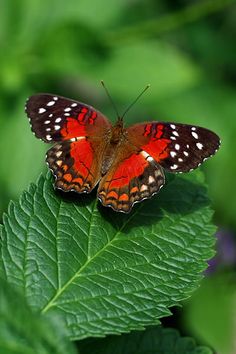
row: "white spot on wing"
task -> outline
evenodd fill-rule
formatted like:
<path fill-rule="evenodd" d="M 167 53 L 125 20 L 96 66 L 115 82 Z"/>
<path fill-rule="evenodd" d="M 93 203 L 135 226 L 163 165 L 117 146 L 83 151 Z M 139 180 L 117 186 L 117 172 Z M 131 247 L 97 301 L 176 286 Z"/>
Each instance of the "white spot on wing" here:
<path fill-rule="evenodd" d="M 202 150 L 203 146 L 203 144 L 199 142 L 197 143 L 196 144 L 197 148 L 200 150 Z"/>
<path fill-rule="evenodd" d="M 77 103 L 73 103 L 72 102 L 71 107 L 76 107 L 77 105 Z"/>
<path fill-rule="evenodd" d="M 195 132 L 191 132 L 192 136 L 196 139 L 198 139 L 198 134 Z"/>
<path fill-rule="evenodd" d="M 173 129 L 176 129 L 176 126 L 173 124 L 172 124 L 169 126 Z"/>
<path fill-rule="evenodd" d="M 149 155 L 146 151 L 142 150 L 141 153 L 142 156 L 146 159 Z"/>
<path fill-rule="evenodd" d="M 45 112 L 47 110 L 43 108 L 39 108 L 39 109 L 38 113 L 41 114 Z"/>
<path fill-rule="evenodd" d="M 183 152 L 185 156 L 189 156 L 189 153 L 187 151 L 183 151 Z"/>
<path fill-rule="evenodd" d="M 54 129 L 55 127 L 55 130 L 59 130 L 60 128 L 60 126 L 59 125 L 55 125 Z"/>
<path fill-rule="evenodd" d="M 70 109 L 72 108 L 68 107 L 63 110 L 66 112 L 68 112 L 72 110 Z"/>
<path fill-rule="evenodd" d="M 148 156 L 147 159 L 147 161 L 152 162 L 150 161 L 154 161 L 154 159 L 150 156 Z"/>
<path fill-rule="evenodd" d="M 145 185 L 143 184 L 140 189 L 141 192 L 148 190 L 148 189 L 147 185 Z"/>
<path fill-rule="evenodd" d="M 169 168 L 173 169 L 173 170 L 178 168 L 178 165 L 175 164 L 173 165 Z"/>
<path fill-rule="evenodd" d="M 52 140 L 51 135 L 46 135 L 46 139 L 49 141 Z"/>
<path fill-rule="evenodd" d="M 57 98 L 59 97 L 55 96 L 52 98 L 56 101 L 59 99 Z"/>
<path fill-rule="evenodd" d="M 178 132 L 177 131 L 173 131 L 173 135 L 178 136 L 179 136 Z"/>
<path fill-rule="evenodd" d="M 55 103 L 55 101 L 49 101 L 47 104 L 47 106 L 53 106 Z"/>
<path fill-rule="evenodd" d="M 171 151 L 170 153 L 171 157 L 175 157 L 177 155 L 175 151 Z"/>
<path fill-rule="evenodd" d="M 154 160 L 146 151 L 142 150 L 140 154 L 146 159 L 148 160 L 146 161 L 153 161 Z"/>
<path fill-rule="evenodd" d="M 51 114 L 49 114 L 50 119 L 53 115 L 52 112 Z"/>
<path fill-rule="evenodd" d="M 150 185 L 151 184 L 156 181 L 155 180 L 153 177 L 154 176 L 149 176 L 149 177 L 148 181 Z"/>
<path fill-rule="evenodd" d="M 47 120 L 43 123 L 45 124 L 49 124 L 50 122 L 50 120 Z"/>
<path fill-rule="evenodd" d="M 55 123 L 58 123 L 62 120 L 59 116 L 57 119 L 56 117 Z"/>
<path fill-rule="evenodd" d="M 61 156 L 62 152 L 63 151 L 59 151 L 57 152 L 56 153 L 56 157 L 59 158 Z"/>
<path fill-rule="evenodd" d="M 79 137 L 71 138 L 70 140 L 71 142 L 75 142 L 76 141 L 85 139 L 85 137 L 83 136 Z"/>
<path fill-rule="evenodd" d="M 178 150 L 180 149 L 180 145 L 179 144 L 175 144 L 175 149 Z"/>
<path fill-rule="evenodd" d="M 57 160 L 56 163 L 60 168 L 63 163 L 63 161 L 61 160 Z"/>

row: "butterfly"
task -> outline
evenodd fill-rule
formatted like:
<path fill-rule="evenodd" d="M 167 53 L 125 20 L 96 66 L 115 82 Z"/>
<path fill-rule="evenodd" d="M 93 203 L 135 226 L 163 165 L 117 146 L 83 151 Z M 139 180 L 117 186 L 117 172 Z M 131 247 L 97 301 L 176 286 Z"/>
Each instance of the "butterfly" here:
<path fill-rule="evenodd" d="M 97 197 L 104 206 L 108 206 L 117 211 L 126 213 L 130 212 L 134 204 L 150 197 L 159 192 L 165 182 L 164 170 L 171 172 L 188 172 L 198 167 L 204 161 L 218 150 L 220 143 L 219 137 L 213 132 L 201 127 L 182 124 L 155 121 L 135 124 L 127 128 L 124 127 L 123 118 L 119 118 L 114 125 L 101 113 L 91 106 L 71 99 L 49 94 L 38 94 L 30 97 L 26 104 L 26 112 L 30 122 L 32 130 L 36 136 L 45 142 L 55 144 L 47 151 L 46 161 L 55 178 L 55 187 L 64 191 L 74 191 L 80 193 L 90 193 L 98 184 Z"/>

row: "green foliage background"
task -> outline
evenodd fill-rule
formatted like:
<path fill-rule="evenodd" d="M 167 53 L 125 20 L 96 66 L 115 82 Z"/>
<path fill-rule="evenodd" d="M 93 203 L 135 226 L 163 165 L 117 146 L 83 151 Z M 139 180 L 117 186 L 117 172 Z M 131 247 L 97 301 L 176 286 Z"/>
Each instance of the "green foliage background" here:
<path fill-rule="evenodd" d="M 45 170 L 44 156 L 47 146 L 33 137 L 24 113 L 24 104 L 27 97 L 38 92 L 50 92 L 74 98 L 95 106 L 114 121 L 115 116 L 99 83 L 100 78 L 105 81 L 121 112 L 148 82 L 152 87 L 126 117 L 127 124 L 144 120 L 170 120 L 201 125 L 213 130 L 221 136 L 222 146 L 216 157 L 202 166 L 209 186 L 209 193 L 216 211 L 215 220 L 219 226 L 230 229 L 235 234 L 236 191 L 235 184 L 236 165 L 234 156 L 236 149 L 236 48 L 235 44 L 236 28 L 236 2 L 232 0 L 179 0 L 175 1 L 155 0 L 113 1 L 103 0 L 95 1 L 79 0 L 58 1 L 2 0 L 0 4 L 0 109 L 0 212 L 5 212 L 10 199 L 17 199 L 21 192 Z M 225 278 L 224 273 L 219 275 L 214 284 L 214 278 L 196 298 L 188 304 L 189 308 L 188 316 L 183 315 L 182 329 L 215 347 L 222 353 L 228 353 L 228 326 L 216 327 L 214 316 L 208 315 L 209 326 L 202 333 L 196 330 L 196 323 L 200 329 L 206 321 L 204 308 L 199 305 L 208 302 L 218 307 L 223 307 L 228 315 L 224 322 L 233 329 L 232 312 L 227 309 L 233 304 L 235 289 L 231 285 L 231 278 Z M 223 297 L 210 301 L 212 294 L 209 288 L 218 287 L 219 281 L 227 300 Z M 220 331 L 222 340 L 218 341 Z"/>

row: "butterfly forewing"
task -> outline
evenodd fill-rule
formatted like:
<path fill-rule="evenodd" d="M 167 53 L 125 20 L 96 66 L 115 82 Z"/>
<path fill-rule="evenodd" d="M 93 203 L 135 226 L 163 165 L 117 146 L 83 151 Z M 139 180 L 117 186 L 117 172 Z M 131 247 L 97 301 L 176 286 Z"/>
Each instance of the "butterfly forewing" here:
<path fill-rule="evenodd" d="M 63 97 L 49 94 L 40 94 L 29 97 L 25 107 L 32 129 L 36 136 L 36 137 L 41 139 L 48 143 L 71 139 L 78 137 L 100 135 L 107 129 L 111 128 L 111 124 L 106 117 L 92 107 L 77 101 L 68 99 Z"/>
<path fill-rule="evenodd" d="M 195 126 L 174 123 L 152 122 L 134 125 L 128 128 L 129 138 L 134 145 L 139 146 L 153 158 L 159 164 L 165 169 L 171 172 L 187 172 L 198 167 L 203 161 L 213 155 L 218 149 L 220 145 L 219 137 L 214 133 L 207 129 Z"/>
<path fill-rule="evenodd" d="M 26 105 L 26 111 L 30 121 L 32 129 L 36 136 L 48 143 L 53 142 L 57 142 L 47 153 L 46 160 L 56 179 L 55 186 L 65 191 L 73 190 L 82 193 L 91 191 L 101 178 L 101 162 L 107 139 L 111 130 L 111 125 L 107 118 L 93 108 L 82 103 L 58 96 L 47 94 L 39 94 L 29 98 Z"/>

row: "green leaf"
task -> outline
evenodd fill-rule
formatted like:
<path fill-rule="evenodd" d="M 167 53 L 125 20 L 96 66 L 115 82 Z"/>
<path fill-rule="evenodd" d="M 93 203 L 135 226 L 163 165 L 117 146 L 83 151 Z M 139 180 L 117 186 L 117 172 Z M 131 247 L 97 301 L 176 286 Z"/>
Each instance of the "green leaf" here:
<path fill-rule="evenodd" d="M 44 145 L 34 137 L 31 131 L 29 123 L 23 109 L 27 96 L 25 93 L 19 101 L 19 107 L 9 115 L 9 112 L 6 116 L 5 110 L 0 110 L 0 122 L 1 126 L 0 135 L 0 150 L 5 152 L 1 155 L 0 164 L 0 189 L 1 199 L 3 199 L 5 193 L 10 195 L 12 198 L 17 196 L 27 187 L 29 179 L 31 181 L 35 181 L 39 173 L 45 166 L 43 153 L 45 152 L 46 146 Z"/>
<path fill-rule="evenodd" d="M 17 203 L 10 202 L 8 214 L 4 216 L 4 226 L 2 234 L 2 251 L 3 266 L 0 273 L 25 294 L 29 305 L 45 314 L 60 316 L 67 326 L 69 336 L 75 340 L 90 336 L 100 336 L 143 328 L 148 325 L 159 324 L 159 318 L 170 314 L 169 307 L 188 297 L 198 285 L 202 272 L 206 267 L 206 262 L 213 254 L 212 247 L 214 243 L 213 234 L 216 228 L 210 223 L 212 212 L 208 206 L 208 201 L 204 185 L 197 183 L 193 173 L 188 176 L 173 178 L 160 194 L 148 201 L 136 205 L 132 213 L 124 215 L 98 205 L 95 196 L 81 196 L 77 195 L 73 198 L 54 191 L 51 177 L 40 177 L 36 185 L 31 185 L 28 192 L 24 192 Z"/>
<path fill-rule="evenodd" d="M 25 302 L 24 298 L 9 286 L 4 280 L 0 279 L 0 352 L 6 354 L 66 354 L 73 354 L 75 351 L 71 343 L 63 338 L 64 331 L 56 321 L 46 321 L 46 319 L 37 314 L 33 314 L 31 310 Z"/>
<path fill-rule="evenodd" d="M 212 350 L 206 347 L 196 345 L 194 339 L 187 337 L 180 337 L 178 331 L 170 328 L 163 328 L 160 326 L 156 327 L 150 328 L 143 332 L 134 332 L 120 336 L 109 336 L 103 339 L 99 339 L 81 342 L 79 345 L 82 354 L 112 354 L 160 354 L 213 354 Z"/>
<path fill-rule="evenodd" d="M 221 273 L 219 272 L 207 278 L 202 282 L 201 286 L 185 304 L 184 309 L 184 322 L 188 331 L 196 334 L 198 338 L 214 347 L 217 353 L 223 354 L 234 353 L 235 351 L 235 344 L 234 340 L 235 336 L 235 297 L 236 293 L 235 282 L 235 277 L 234 273 Z"/>
<path fill-rule="evenodd" d="M 137 91 L 144 87 L 149 83 L 151 84 L 151 92 L 142 98 L 142 102 L 151 103 L 156 102 L 157 98 L 163 98 L 178 93 L 196 85 L 200 81 L 201 73 L 197 67 L 189 58 L 176 48 L 162 41 L 139 41 L 137 38 L 137 41 L 114 48 L 110 55 L 110 59 L 98 62 L 96 66 L 88 63 L 83 69 L 90 78 L 97 81 L 100 79 L 102 71 L 104 81 L 108 84 L 113 94 L 128 102 L 137 96 Z M 127 83 L 132 82 L 132 85 Z"/>

